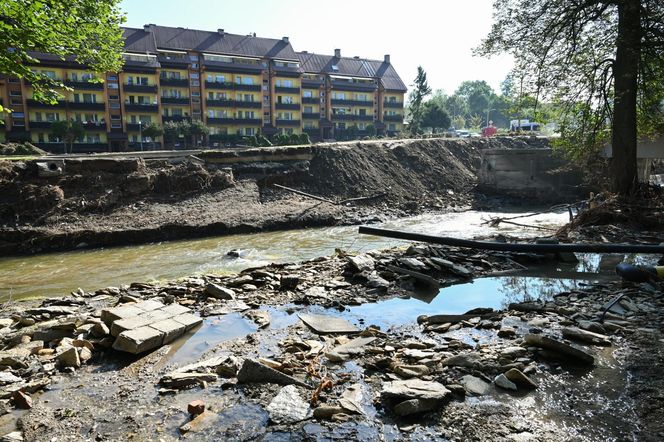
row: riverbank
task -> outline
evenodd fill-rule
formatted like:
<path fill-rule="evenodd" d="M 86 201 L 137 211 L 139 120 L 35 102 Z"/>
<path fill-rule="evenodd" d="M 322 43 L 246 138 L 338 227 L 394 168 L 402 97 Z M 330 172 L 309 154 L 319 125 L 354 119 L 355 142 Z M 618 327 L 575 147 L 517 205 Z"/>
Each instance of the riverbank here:
<path fill-rule="evenodd" d="M 483 204 L 484 198 L 474 192 L 481 150 L 485 148 L 542 146 L 542 139 L 505 139 L 470 140 L 433 139 L 423 140 L 393 140 L 308 146 L 278 150 L 250 149 L 239 151 L 205 152 L 196 157 L 147 160 L 114 158 L 57 159 L 53 171 L 41 170 L 36 163 L 4 162 L 0 168 L 0 253 L 7 255 L 123 245 L 187 238 L 310 227 L 354 224 L 439 210 L 457 210 Z M 309 198 L 278 188 L 274 184 L 284 185 L 323 198 L 326 202 Z"/>
<path fill-rule="evenodd" d="M 416 245 L 407 249 L 320 258 L 301 263 L 270 265 L 227 276 L 205 275 L 159 284 L 139 283 L 28 303 L 6 303 L 2 309 L 2 364 L 6 368 L 2 390 L 7 412 L 25 403 L 17 390 L 32 397 L 31 409 L 3 414 L 4 432 L 19 431 L 26 440 L 96 438 L 117 440 L 129 438 L 175 440 L 181 437 L 197 439 L 323 440 L 333 434 L 359 440 L 424 438 L 430 440 L 622 440 L 636 436 L 641 440 L 657 440 L 661 428 L 655 391 L 646 387 L 656 375 L 661 352 L 662 288 L 612 282 L 587 287 L 577 284 L 540 290 L 536 299 L 524 299 L 524 292 L 534 296 L 532 285 L 511 275 L 522 267 L 561 266 L 549 255 L 490 253 Z M 101 311 L 118 306 L 139 306 L 145 301 L 190 309 L 205 319 L 200 329 L 147 355 L 134 356 L 109 348 L 115 339 Z M 460 300 L 479 290 L 473 309 L 459 303 L 436 286 L 467 287 Z M 511 295 L 500 298 L 482 289 L 486 276 L 505 278 L 497 287 L 515 287 Z M 628 295 L 599 322 L 604 304 L 620 292 Z M 187 403 L 203 401 L 203 414 L 187 412 Z M 321 331 L 336 317 L 337 333 Z M 324 323 L 312 322 L 311 315 L 325 315 Z M 636 350 L 645 343 L 651 350 L 647 356 Z"/>

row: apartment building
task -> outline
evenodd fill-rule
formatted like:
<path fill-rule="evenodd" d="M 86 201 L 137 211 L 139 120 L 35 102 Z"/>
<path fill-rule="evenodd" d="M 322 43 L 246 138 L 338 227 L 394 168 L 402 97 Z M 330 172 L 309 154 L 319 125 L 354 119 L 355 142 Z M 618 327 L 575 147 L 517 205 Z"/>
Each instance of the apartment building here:
<path fill-rule="evenodd" d="M 342 56 L 338 48 L 333 56 L 295 52 L 288 38 L 276 39 L 230 34 L 221 29 L 215 32 L 151 25 L 140 28 L 124 28 L 125 46 L 123 71 L 116 73 L 105 73 L 102 82 L 91 81 L 96 75 L 70 59 L 61 60 L 47 54 L 31 54 L 40 61 L 33 69 L 62 82 L 72 91 L 62 91 L 62 98 L 55 106 L 34 101 L 31 85 L 18 78 L 0 78 L 0 101 L 13 112 L 5 115 L 4 137 L 9 141 L 28 140 L 47 150 L 60 151 L 61 146 L 50 130 L 52 123 L 59 120 L 78 120 L 84 124 L 87 134 L 73 146 L 76 152 L 115 151 L 138 148 L 143 138 L 142 129 L 146 124 L 189 119 L 201 120 L 210 128 L 209 141 L 210 146 L 220 145 L 225 136 L 307 132 L 313 139 L 329 139 L 351 131 L 359 136 L 370 133 L 392 135 L 402 130 L 405 87 L 387 56 L 381 61 Z"/>

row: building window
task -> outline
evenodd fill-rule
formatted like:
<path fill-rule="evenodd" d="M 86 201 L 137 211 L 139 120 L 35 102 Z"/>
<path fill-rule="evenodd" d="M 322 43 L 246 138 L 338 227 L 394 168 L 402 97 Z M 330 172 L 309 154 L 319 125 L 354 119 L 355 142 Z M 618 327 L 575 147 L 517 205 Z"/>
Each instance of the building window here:
<path fill-rule="evenodd" d="M 12 98 L 11 100 L 10 98 L 10 104 L 13 105 L 22 105 L 22 100 L 20 99 L 16 99 Z"/>
<path fill-rule="evenodd" d="M 396 131 L 396 125 L 394 124 L 389 124 L 388 126 L 388 130 L 391 131 Z"/>
<path fill-rule="evenodd" d="M 249 136 L 253 136 L 254 134 L 254 128 L 245 128 L 245 135 Z"/>
<path fill-rule="evenodd" d="M 313 95 L 312 91 L 308 90 L 304 90 L 303 93 L 303 97 L 306 98 L 312 98 L 313 96 Z"/>
<path fill-rule="evenodd" d="M 313 107 L 311 106 L 304 106 L 303 111 L 303 113 L 308 114 L 312 114 L 313 112 Z"/>
<path fill-rule="evenodd" d="M 21 91 L 10 91 L 9 95 L 12 96 L 17 97 L 21 97 Z"/>
<path fill-rule="evenodd" d="M 281 79 L 277 79 L 276 82 L 276 86 L 281 87 L 287 87 L 292 88 L 293 86 L 293 81 L 291 80 Z"/>
<path fill-rule="evenodd" d="M 198 80 L 191 80 L 191 86 L 195 87 L 199 87 L 200 85 L 200 81 Z"/>
<path fill-rule="evenodd" d="M 38 142 L 42 143 L 46 142 L 43 140 L 45 140 L 44 133 L 39 133 L 38 136 Z"/>
<path fill-rule="evenodd" d="M 190 78 L 194 79 L 198 79 L 200 78 L 198 73 L 191 73 L 190 76 Z"/>
<path fill-rule="evenodd" d="M 332 95 L 332 99 L 345 100 L 346 98 L 346 96 L 344 92 L 334 92 L 333 90 Z"/>
<path fill-rule="evenodd" d="M 107 86 L 110 89 L 119 89 L 119 87 L 117 83 L 108 83 Z"/>
<path fill-rule="evenodd" d="M 116 75 L 108 75 L 107 78 L 108 81 L 118 81 L 118 76 Z"/>

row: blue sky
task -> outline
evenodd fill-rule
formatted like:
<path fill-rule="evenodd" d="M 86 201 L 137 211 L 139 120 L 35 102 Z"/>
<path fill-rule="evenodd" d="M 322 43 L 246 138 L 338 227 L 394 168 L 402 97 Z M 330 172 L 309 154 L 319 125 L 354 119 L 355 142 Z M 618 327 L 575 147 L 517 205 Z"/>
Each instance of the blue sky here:
<path fill-rule="evenodd" d="M 389 52 L 393 64 L 406 84 L 412 84 L 418 64 L 427 72 L 430 86 L 451 94 L 463 80 L 486 80 L 498 93 L 500 83 L 509 71 L 512 62 L 509 55 L 487 59 L 473 56 L 471 51 L 489 31 L 492 20 L 492 0 L 442 0 L 434 1 L 416 0 L 404 1 L 384 0 L 380 1 L 340 0 L 325 2 L 294 0 L 269 1 L 265 0 L 238 1 L 204 0 L 122 0 L 121 7 L 127 16 L 126 26 L 141 27 L 146 23 L 209 30 L 222 28 L 231 33 L 242 34 L 255 33 L 259 36 L 278 38 L 288 36 L 295 49 L 331 55 L 335 48 L 340 48 L 343 55 L 380 59 Z"/>

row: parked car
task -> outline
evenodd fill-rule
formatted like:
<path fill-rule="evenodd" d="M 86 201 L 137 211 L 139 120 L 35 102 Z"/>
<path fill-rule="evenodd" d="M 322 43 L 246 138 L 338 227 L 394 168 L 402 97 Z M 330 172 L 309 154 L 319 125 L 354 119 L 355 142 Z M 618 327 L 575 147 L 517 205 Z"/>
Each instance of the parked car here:
<path fill-rule="evenodd" d="M 466 138 L 470 137 L 470 135 L 469 131 L 463 130 L 456 130 L 455 132 L 458 137 L 462 138 Z"/>

